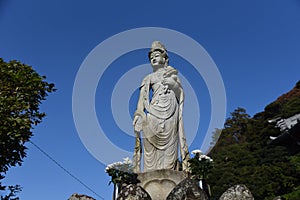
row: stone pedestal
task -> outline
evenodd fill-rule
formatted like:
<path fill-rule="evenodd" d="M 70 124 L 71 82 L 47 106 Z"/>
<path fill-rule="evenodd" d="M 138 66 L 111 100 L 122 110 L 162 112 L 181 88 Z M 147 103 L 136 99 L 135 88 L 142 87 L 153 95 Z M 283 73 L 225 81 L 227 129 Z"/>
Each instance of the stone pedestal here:
<path fill-rule="evenodd" d="M 166 200 L 166 199 L 168 195 L 175 187 L 178 184 L 186 178 L 187 178 L 186 172 L 170 170 L 166 169 L 161 169 L 163 170 L 158 170 L 147 172 L 142 173 L 138 173 L 138 180 L 141 182 L 137 185 L 139 185 L 147 191 L 153 200 Z"/>

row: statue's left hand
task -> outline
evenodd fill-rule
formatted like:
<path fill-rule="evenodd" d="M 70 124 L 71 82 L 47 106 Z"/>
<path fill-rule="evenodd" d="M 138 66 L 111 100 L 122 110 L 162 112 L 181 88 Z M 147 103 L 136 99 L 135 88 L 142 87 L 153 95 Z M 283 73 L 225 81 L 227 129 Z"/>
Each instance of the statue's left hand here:
<path fill-rule="evenodd" d="M 167 77 L 163 79 L 162 82 L 163 85 L 167 85 L 170 89 L 173 89 L 177 87 L 177 83 L 173 77 Z"/>

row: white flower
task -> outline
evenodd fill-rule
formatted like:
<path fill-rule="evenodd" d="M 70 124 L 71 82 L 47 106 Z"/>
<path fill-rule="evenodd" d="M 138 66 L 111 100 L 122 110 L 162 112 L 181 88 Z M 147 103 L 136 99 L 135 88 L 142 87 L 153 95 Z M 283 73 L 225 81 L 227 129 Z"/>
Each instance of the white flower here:
<path fill-rule="evenodd" d="M 201 154 L 203 152 L 201 150 L 197 149 L 195 150 L 194 151 L 193 149 L 192 154 L 196 155 L 197 154 Z"/>
<path fill-rule="evenodd" d="M 128 157 L 124 158 L 123 159 L 123 163 L 126 164 L 132 164 L 132 162 L 130 158 Z"/>
<path fill-rule="evenodd" d="M 132 162 L 130 158 L 126 157 L 127 158 L 123 158 L 123 162 L 119 161 L 108 165 L 105 169 L 106 173 L 107 172 L 111 169 L 114 169 L 127 172 L 132 172 Z"/>
<path fill-rule="evenodd" d="M 209 160 L 207 161 L 211 162 L 214 160 L 209 157 L 210 156 L 204 155 L 200 155 L 199 160 L 199 161 L 204 160 Z"/>
<path fill-rule="evenodd" d="M 105 172 L 108 172 L 109 170 L 114 168 L 114 165 L 113 164 L 109 164 L 105 169 Z"/>
<path fill-rule="evenodd" d="M 105 172 L 109 172 L 108 171 L 110 168 L 108 166 L 105 168 Z"/>
<path fill-rule="evenodd" d="M 124 164 L 120 161 L 118 161 L 117 163 L 116 161 L 116 166 L 118 166 Z"/>

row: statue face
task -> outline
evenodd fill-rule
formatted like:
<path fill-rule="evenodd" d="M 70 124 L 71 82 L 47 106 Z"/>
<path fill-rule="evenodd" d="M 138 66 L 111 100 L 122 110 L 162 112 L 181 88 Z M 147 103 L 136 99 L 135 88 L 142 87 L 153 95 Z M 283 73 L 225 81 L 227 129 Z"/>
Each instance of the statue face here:
<path fill-rule="evenodd" d="M 163 67 L 165 63 L 165 58 L 164 58 L 162 53 L 158 51 L 153 52 L 150 56 L 150 61 L 152 66 L 155 67 Z"/>

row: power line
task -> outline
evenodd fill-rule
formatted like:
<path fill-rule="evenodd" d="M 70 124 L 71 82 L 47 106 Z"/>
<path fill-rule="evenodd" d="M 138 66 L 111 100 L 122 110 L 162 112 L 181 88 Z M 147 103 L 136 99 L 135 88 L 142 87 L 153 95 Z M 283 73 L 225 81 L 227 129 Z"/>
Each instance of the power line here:
<path fill-rule="evenodd" d="M 74 179 L 82 185 L 87 189 L 100 198 L 104 200 L 104 198 L 100 195 L 98 194 L 88 186 L 84 183 L 78 178 L 66 169 L 60 164 L 52 157 L 37 145 L 31 141 L 28 141 L 32 144 L 43 154 L 49 159 L 53 162 L 60 168 L 64 171 Z"/>

